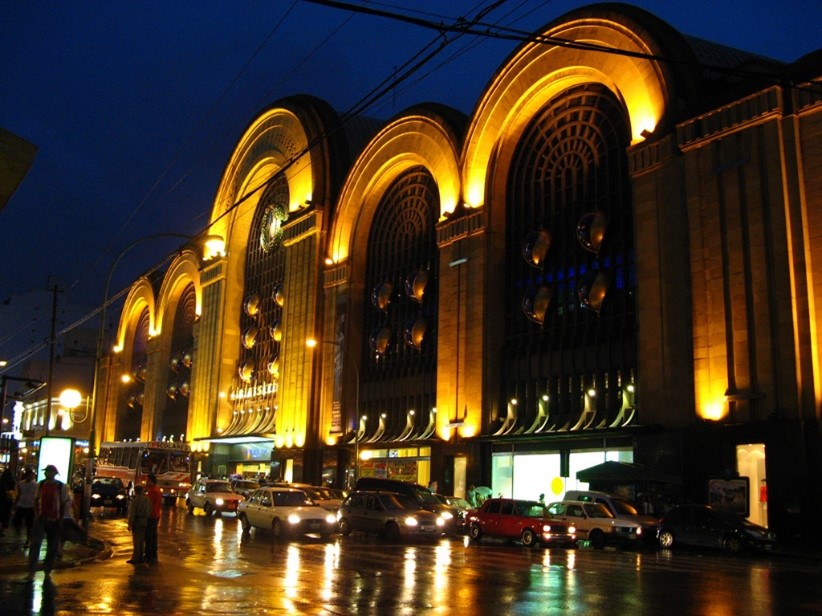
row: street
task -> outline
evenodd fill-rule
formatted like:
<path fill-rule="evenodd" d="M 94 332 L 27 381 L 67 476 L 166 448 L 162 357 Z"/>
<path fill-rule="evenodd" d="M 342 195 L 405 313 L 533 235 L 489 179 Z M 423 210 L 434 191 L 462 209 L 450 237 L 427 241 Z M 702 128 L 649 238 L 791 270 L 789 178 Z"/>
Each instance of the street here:
<path fill-rule="evenodd" d="M 51 584 L 39 572 L 33 585 L 24 583 L 24 572 L 0 576 L 0 602 L 2 614 L 263 614 L 621 614 L 796 614 L 822 613 L 822 561 L 773 556 L 736 557 L 714 552 L 597 549 L 529 549 L 492 541 L 474 545 L 462 537 L 426 543 L 398 544 L 356 534 L 324 542 L 317 540 L 277 540 L 268 532 L 255 530 L 244 536 L 234 515 L 210 518 L 187 514 L 182 506 L 164 509 L 160 527 L 160 562 L 154 565 L 129 566 L 131 547 L 125 519 L 110 513 L 93 517 L 90 534 L 112 543 L 112 557 L 69 569 L 55 570 Z"/>

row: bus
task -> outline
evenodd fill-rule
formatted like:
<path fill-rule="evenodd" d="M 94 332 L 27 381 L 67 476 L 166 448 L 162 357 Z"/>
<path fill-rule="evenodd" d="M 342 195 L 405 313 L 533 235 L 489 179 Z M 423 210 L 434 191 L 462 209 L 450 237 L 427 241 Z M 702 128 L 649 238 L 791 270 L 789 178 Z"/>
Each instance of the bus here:
<path fill-rule="evenodd" d="M 96 476 L 105 477 L 119 477 L 124 484 L 145 485 L 148 474 L 154 474 L 166 504 L 175 504 L 178 497 L 184 497 L 191 486 L 192 471 L 191 450 L 188 444 L 181 442 L 151 441 L 143 442 L 102 442 L 95 469 Z"/>

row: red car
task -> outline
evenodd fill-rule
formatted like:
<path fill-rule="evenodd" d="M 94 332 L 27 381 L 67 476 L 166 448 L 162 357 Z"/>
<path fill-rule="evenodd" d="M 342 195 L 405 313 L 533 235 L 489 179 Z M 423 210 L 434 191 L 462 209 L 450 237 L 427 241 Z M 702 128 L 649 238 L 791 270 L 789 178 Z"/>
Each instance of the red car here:
<path fill-rule="evenodd" d="M 539 544 L 544 545 L 562 545 L 568 547 L 576 546 L 576 528 L 564 522 L 550 519 L 547 515 L 544 505 L 536 501 L 501 498 L 490 498 L 485 501 L 478 510 L 468 515 L 468 533 L 473 540 L 478 541 L 483 537 L 496 537 L 511 540 L 519 540 L 524 546 L 529 547 Z"/>

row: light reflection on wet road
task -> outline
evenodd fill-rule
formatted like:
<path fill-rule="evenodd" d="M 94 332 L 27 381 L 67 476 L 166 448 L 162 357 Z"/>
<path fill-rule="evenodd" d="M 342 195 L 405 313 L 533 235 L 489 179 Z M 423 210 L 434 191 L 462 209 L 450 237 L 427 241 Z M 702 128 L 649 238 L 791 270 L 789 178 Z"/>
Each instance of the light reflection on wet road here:
<path fill-rule="evenodd" d="M 109 560 L 55 572 L 53 585 L 43 581 L 41 573 L 31 586 L 22 582 L 23 574 L 0 577 L 0 611 L 3 615 L 44 613 L 137 614 L 495 614 L 743 614 L 822 613 L 822 591 L 818 582 L 822 567 L 819 562 L 761 558 L 735 558 L 720 554 L 643 551 L 532 549 L 498 543 L 470 544 L 463 538 L 401 545 L 357 535 L 329 540 L 278 541 L 269 533 L 255 531 L 244 536 L 233 516 L 209 519 L 201 515 L 191 516 L 181 508 L 166 510 L 160 528 L 160 564 L 135 568 L 125 562 L 130 556 L 130 541 L 123 518 L 94 519 L 92 534 L 112 542 L 115 552 Z"/>

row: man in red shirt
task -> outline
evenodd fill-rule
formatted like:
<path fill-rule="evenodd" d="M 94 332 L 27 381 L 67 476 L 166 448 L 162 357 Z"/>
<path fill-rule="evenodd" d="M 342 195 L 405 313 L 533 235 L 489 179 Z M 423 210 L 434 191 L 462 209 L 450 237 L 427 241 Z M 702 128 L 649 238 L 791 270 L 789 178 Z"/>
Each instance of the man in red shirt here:
<path fill-rule="evenodd" d="M 157 562 L 158 526 L 162 510 L 163 498 L 161 491 L 157 486 L 157 480 L 155 474 L 150 474 L 147 478 L 147 495 L 151 505 L 145 537 L 145 560 L 149 563 Z"/>

